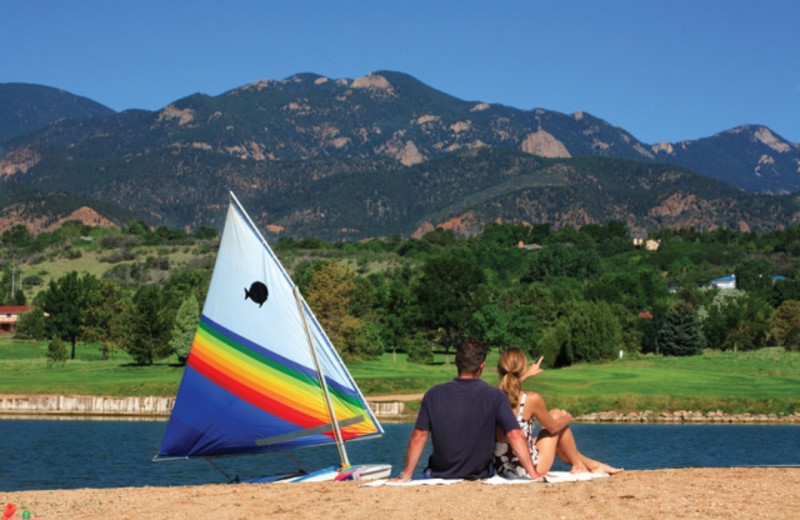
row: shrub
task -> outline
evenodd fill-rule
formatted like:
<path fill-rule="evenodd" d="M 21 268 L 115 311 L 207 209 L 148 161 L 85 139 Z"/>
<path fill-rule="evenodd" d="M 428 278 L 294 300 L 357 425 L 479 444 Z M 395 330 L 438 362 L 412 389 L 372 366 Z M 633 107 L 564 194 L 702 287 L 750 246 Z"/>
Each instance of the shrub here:
<path fill-rule="evenodd" d="M 46 324 L 44 314 L 40 309 L 35 309 L 22 315 L 17 324 L 15 338 L 41 340 L 46 338 Z"/>
<path fill-rule="evenodd" d="M 432 344 L 426 339 L 422 333 L 418 332 L 411 337 L 405 339 L 405 349 L 407 353 L 409 362 L 419 364 L 432 364 L 434 359 Z"/>
<path fill-rule="evenodd" d="M 81 258 L 82 254 L 81 250 L 74 248 L 67 248 L 62 254 L 64 258 L 71 260 L 75 260 Z"/>
<path fill-rule="evenodd" d="M 49 343 L 45 355 L 49 363 L 62 363 L 66 361 L 67 357 L 67 348 L 64 341 L 57 337 L 54 337 Z"/>

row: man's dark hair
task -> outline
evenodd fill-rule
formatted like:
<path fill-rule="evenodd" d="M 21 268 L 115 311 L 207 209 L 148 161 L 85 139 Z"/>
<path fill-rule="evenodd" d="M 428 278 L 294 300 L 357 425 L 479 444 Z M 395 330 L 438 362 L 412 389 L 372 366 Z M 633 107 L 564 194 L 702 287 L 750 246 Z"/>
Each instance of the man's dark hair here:
<path fill-rule="evenodd" d="M 455 362 L 459 374 L 473 374 L 477 372 L 481 365 L 486 359 L 488 349 L 488 345 L 482 341 L 474 339 L 468 339 L 461 342 L 457 347 Z"/>

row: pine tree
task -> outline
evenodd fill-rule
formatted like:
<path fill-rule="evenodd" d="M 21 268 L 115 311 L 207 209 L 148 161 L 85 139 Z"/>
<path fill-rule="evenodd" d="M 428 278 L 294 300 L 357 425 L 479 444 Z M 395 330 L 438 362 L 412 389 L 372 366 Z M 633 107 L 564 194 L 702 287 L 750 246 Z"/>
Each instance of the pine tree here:
<path fill-rule="evenodd" d="M 87 274 L 80 279 L 77 272 L 73 271 L 55 281 L 51 281 L 48 289 L 42 293 L 42 308 L 49 316 L 47 323 L 49 336 L 58 336 L 61 340 L 71 342 L 71 359 L 75 359 L 75 353 L 77 341 L 81 334 L 87 306 L 87 296 L 97 284 L 97 279 Z"/>
<path fill-rule="evenodd" d="M 800 301 L 792 300 L 787 300 L 782 303 L 773 313 L 770 320 L 770 336 L 775 340 L 778 345 L 782 345 L 788 350 L 796 350 L 800 349 Z"/>
<path fill-rule="evenodd" d="M 172 330 L 170 345 L 171 349 L 177 356 L 180 363 L 184 365 L 188 357 L 199 321 L 199 305 L 197 300 L 193 293 L 190 293 L 188 297 L 183 300 L 177 312 Z"/>
<path fill-rule="evenodd" d="M 148 285 L 140 288 L 134 296 L 133 303 L 128 318 L 129 333 L 126 349 L 136 362 L 141 365 L 152 365 L 155 360 L 165 357 L 170 353 L 170 332 L 172 328 L 162 301 L 162 295 L 159 285 Z"/>
<path fill-rule="evenodd" d="M 97 343 L 104 359 L 108 359 L 111 351 L 122 347 L 123 342 L 127 340 L 127 331 L 125 327 L 125 318 L 131 305 L 130 297 L 121 287 L 114 282 L 103 280 L 88 294 L 82 330 L 84 340 Z"/>
<path fill-rule="evenodd" d="M 678 356 L 686 356 L 699 354 L 706 346 L 706 339 L 703 333 L 701 322 L 694 307 L 680 299 L 668 311 L 663 324 L 658 333 L 656 345 L 658 352 L 665 355 Z"/>

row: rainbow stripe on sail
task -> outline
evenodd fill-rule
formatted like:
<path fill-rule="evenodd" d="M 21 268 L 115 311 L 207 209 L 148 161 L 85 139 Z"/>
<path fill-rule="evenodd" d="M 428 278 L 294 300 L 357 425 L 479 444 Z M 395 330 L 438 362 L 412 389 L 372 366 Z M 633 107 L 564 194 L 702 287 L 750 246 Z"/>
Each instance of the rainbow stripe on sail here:
<path fill-rule="evenodd" d="M 261 409 L 301 428 L 309 429 L 332 424 L 323 399 L 321 387 L 315 373 L 263 348 L 257 346 L 203 317 L 196 334 L 187 364 L 219 387 Z M 377 428 L 361 403 L 359 396 L 327 380 L 337 418 L 342 422 L 353 422 L 353 418 L 361 418 L 357 423 L 341 428 L 342 437 L 346 440 L 377 432 Z"/>

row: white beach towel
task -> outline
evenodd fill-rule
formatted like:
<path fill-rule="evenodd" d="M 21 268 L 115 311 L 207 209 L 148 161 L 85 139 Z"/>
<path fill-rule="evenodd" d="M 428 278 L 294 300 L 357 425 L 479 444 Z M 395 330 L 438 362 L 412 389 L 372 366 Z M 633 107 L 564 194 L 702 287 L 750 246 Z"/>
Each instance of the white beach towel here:
<path fill-rule="evenodd" d="M 495 485 L 511 485 L 528 484 L 540 482 L 555 483 L 585 481 L 600 478 L 607 478 L 609 475 L 602 473 L 592 473 L 588 472 L 575 474 L 563 471 L 552 471 L 539 478 L 534 480 L 524 478 L 512 479 L 507 479 L 496 475 L 482 481 L 484 484 Z M 389 479 L 381 479 L 370 481 L 361 485 L 360 487 L 395 486 L 445 485 L 453 484 L 464 480 L 462 479 L 453 479 L 429 478 L 427 479 L 419 479 L 407 481 L 393 481 Z"/>
<path fill-rule="evenodd" d="M 407 486 L 430 485 L 447 485 L 463 481 L 460 479 L 451 479 L 430 478 L 426 479 L 421 479 L 405 481 L 392 481 L 389 479 L 382 479 L 371 481 L 360 486 L 361 487 L 374 487 L 386 485 L 391 486 Z"/>
<path fill-rule="evenodd" d="M 562 472 L 557 471 L 553 472 L 548 472 L 544 478 L 546 482 L 551 483 L 569 482 L 593 480 L 599 478 L 606 478 L 610 476 L 605 473 L 594 473 L 588 472 L 575 474 L 568 472 Z"/>
<path fill-rule="evenodd" d="M 538 478 L 534 480 L 527 478 L 523 478 L 507 479 L 502 477 L 498 475 L 495 475 L 483 481 L 483 483 L 491 485 L 507 485 L 530 484 L 536 482 L 544 482 L 544 476 Z"/>
<path fill-rule="evenodd" d="M 574 473 L 559 471 L 552 471 L 535 480 L 527 479 L 506 479 L 496 475 L 484 481 L 485 484 L 496 485 L 505 485 L 528 484 L 536 482 L 558 483 L 565 482 L 585 481 L 600 478 L 608 477 L 609 475 L 602 473 L 589 473 L 591 472 L 572 474 Z"/>

